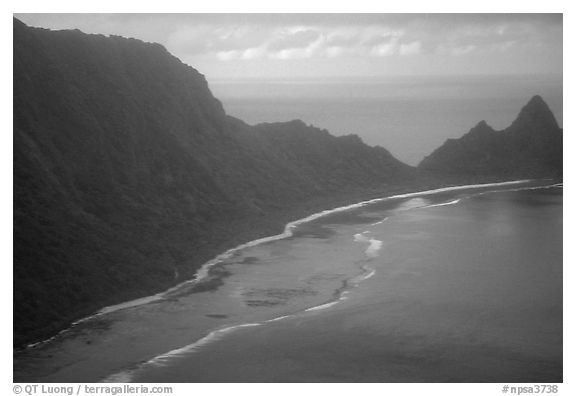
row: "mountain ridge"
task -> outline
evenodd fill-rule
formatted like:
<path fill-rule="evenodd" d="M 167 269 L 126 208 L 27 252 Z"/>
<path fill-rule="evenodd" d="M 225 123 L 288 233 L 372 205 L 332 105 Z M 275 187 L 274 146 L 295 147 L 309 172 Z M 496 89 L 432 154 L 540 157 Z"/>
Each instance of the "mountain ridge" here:
<path fill-rule="evenodd" d="M 102 307 L 157 292 L 193 276 L 197 268 L 217 254 L 240 243 L 279 232 L 285 223 L 322 209 L 409 186 L 419 178 L 419 171 L 395 159 L 386 149 L 368 147 L 357 137 L 337 137 L 300 121 L 250 125 L 226 115 L 222 104 L 213 96 L 203 75 L 167 52 L 164 47 L 134 39 L 85 34 L 79 31 L 53 31 L 29 27 L 14 19 L 14 345 L 18 347 L 50 335 Z"/>
<path fill-rule="evenodd" d="M 458 139 L 450 139 L 421 161 L 417 168 L 432 172 L 453 175 L 516 177 L 532 178 L 547 177 L 562 177 L 562 161 L 563 133 L 549 107 L 540 95 L 535 95 L 523 106 L 515 120 L 506 128 L 497 132 L 484 121 L 480 122 L 467 133 Z"/>

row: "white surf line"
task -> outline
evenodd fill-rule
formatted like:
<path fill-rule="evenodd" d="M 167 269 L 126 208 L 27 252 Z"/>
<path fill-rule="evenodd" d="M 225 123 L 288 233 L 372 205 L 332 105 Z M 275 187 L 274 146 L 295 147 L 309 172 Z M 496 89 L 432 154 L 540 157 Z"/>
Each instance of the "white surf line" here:
<path fill-rule="evenodd" d="M 303 311 L 297 312 L 286 317 L 294 317 L 301 313 L 318 311 L 327 309 L 338 304 L 343 301 L 348 300 L 348 295 L 352 288 L 359 287 L 360 283 L 370 278 L 376 274 L 376 270 L 364 264 L 361 268 L 363 273 L 353 278 L 346 282 L 346 289 L 341 292 L 339 296 L 336 300 L 332 301 L 308 308 Z"/>
<path fill-rule="evenodd" d="M 263 323 L 259 322 L 236 325 L 212 331 L 202 338 L 193 343 L 180 348 L 175 349 L 155 357 L 145 362 L 139 364 L 132 369 L 125 370 L 111 375 L 98 382 L 106 383 L 111 382 L 131 382 L 133 377 L 139 371 L 151 367 L 161 367 L 166 365 L 166 363 L 176 357 L 191 353 L 197 351 L 204 346 L 217 340 L 223 337 L 224 334 L 229 333 L 235 330 L 246 327 L 253 327 L 262 325 Z"/>
<path fill-rule="evenodd" d="M 418 207 L 407 209 L 409 210 L 428 209 L 428 208 L 444 206 L 449 205 L 453 205 L 458 203 L 462 200 L 460 199 L 454 199 L 454 200 L 442 203 L 435 204 L 422 206 L 423 207 Z"/>
<path fill-rule="evenodd" d="M 364 235 L 372 232 L 367 230 L 354 235 L 354 240 L 358 242 L 367 242 L 369 245 L 364 254 L 369 258 L 373 258 L 379 255 L 379 252 L 382 246 L 382 241 Z M 347 296 L 350 290 L 344 290 L 337 300 L 333 301 L 309 308 L 303 311 L 308 312 L 322 310 L 329 308 L 347 299 Z M 512 191 L 517 191 L 556 187 L 562 186 L 562 182 L 553 185 L 547 186 L 528 187 L 516 189 L 496 190 L 473 194 L 469 197 L 485 194 Z M 360 276 L 358 280 L 354 281 L 354 277 L 351 282 L 354 287 L 358 286 L 361 282 L 375 275 L 376 270 L 367 266 L 361 266 L 366 273 Z M 416 210 L 458 204 L 463 198 L 458 198 L 450 201 L 419 207 L 410 208 L 406 210 Z M 295 316 L 299 313 L 285 316 L 279 318 L 266 321 L 271 322 L 277 320 Z M 514 184 L 528 181 L 519 181 L 517 182 L 496 183 L 496 185 Z M 382 223 L 390 217 L 387 217 L 382 220 L 370 225 L 374 225 Z"/>
<path fill-rule="evenodd" d="M 418 207 L 403 209 L 403 211 L 408 211 L 449 205 L 453 205 L 459 203 L 463 199 L 470 198 L 476 196 L 496 193 L 505 192 L 523 191 L 530 190 L 545 189 L 559 187 L 563 187 L 563 183 L 555 183 L 557 184 L 550 185 L 527 187 L 522 187 L 513 189 L 493 190 L 475 193 L 473 193 L 469 196 L 456 199 L 446 202 Z M 382 220 L 375 223 L 369 225 L 372 226 L 380 224 L 389 219 L 389 217 L 387 217 Z M 520 182 L 528 182 L 533 180 L 526 180 L 524 181 L 517 181 Z M 503 184 L 514 183 L 512 182 L 500 183 Z M 367 231 L 362 232 L 366 233 Z"/>
<path fill-rule="evenodd" d="M 322 211 L 301 219 L 286 224 L 284 231 L 280 234 L 262 238 L 245 243 L 228 250 L 202 265 L 193 278 L 176 285 L 162 292 L 149 296 L 144 297 L 105 307 L 93 314 L 74 322 L 67 328 L 61 331 L 48 339 L 27 345 L 24 349 L 33 348 L 51 341 L 70 330 L 77 325 L 81 323 L 103 315 L 125 309 L 139 306 L 162 300 L 166 295 L 187 285 L 196 283 L 206 278 L 209 274 L 209 269 L 213 266 L 232 256 L 236 252 L 243 249 L 291 237 L 293 234 L 292 230 L 299 225 L 305 223 L 318 219 L 327 215 L 360 207 L 381 201 L 388 200 L 434 194 L 442 192 L 453 191 L 464 189 L 478 188 L 498 186 L 518 184 L 534 181 L 533 179 L 525 179 L 505 182 L 464 185 L 447 187 L 410 193 L 401 194 L 368 200 L 353 204 Z"/>
<path fill-rule="evenodd" d="M 340 298 L 339 300 L 332 301 L 327 303 L 309 308 L 303 311 L 305 312 L 309 312 L 321 310 L 326 309 L 339 303 L 340 302 Z"/>
<path fill-rule="evenodd" d="M 523 191 L 528 190 L 547 189 L 552 188 L 563 187 L 563 183 L 555 183 L 557 184 L 541 186 L 528 187 L 524 187 L 513 189 L 498 190 L 482 192 L 474 194 L 472 195 L 474 196 L 483 195 L 493 193 L 506 192 Z"/>
<path fill-rule="evenodd" d="M 207 345 L 222 339 L 224 336 L 242 328 L 260 326 L 266 323 L 270 323 L 294 317 L 302 313 L 320 310 L 328 308 L 346 299 L 347 291 L 344 291 L 337 300 L 332 301 L 289 314 L 266 320 L 259 322 L 248 323 L 235 325 L 211 331 L 207 335 L 192 343 L 159 355 L 145 362 L 138 364 L 134 368 L 121 371 L 110 375 L 100 381 L 102 383 L 131 382 L 135 375 L 142 370 L 147 368 L 160 367 L 166 366 L 166 364 L 176 358 L 196 352 L 200 350 Z M 373 275 L 373 271 L 371 271 L 361 279 L 367 279 Z"/>
<path fill-rule="evenodd" d="M 375 226 L 383 223 L 390 218 L 388 217 L 386 217 L 381 220 L 371 224 L 368 226 Z"/>
<path fill-rule="evenodd" d="M 525 179 L 519 180 L 505 182 L 491 183 L 464 185 L 447 187 L 430 190 L 423 191 L 419 192 L 409 193 L 396 195 L 389 197 L 384 198 L 380 198 L 371 201 L 379 201 L 387 199 L 411 197 L 415 196 L 426 195 L 434 194 L 442 192 L 455 191 L 465 189 L 477 188 L 490 187 L 494 187 L 508 185 L 527 183 L 538 180 L 536 179 Z"/>
<path fill-rule="evenodd" d="M 199 351 L 205 346 L 221 339 L 225 336 L 239 329 L 247 327 L 254 327 L 287 319 L 292 318 L 307 312 L 313 312 L 327 309 L 347 299 L 351 288 L 356 287 L 362 282 L 372 277 L 376 271 L 364 264 L 361 268 L 364 273 L 357 276 L 348 281 L 348 290 L 343 290 L 340 294 L 337 299 L 315 306 L 286 315 L 257 322 L 235 325 L 212 331 L 205 336 L 193 343 L 170 351 L 155 357 L 145 362 L 138 364 L 136 367 L 113 374 L 100 381 L 104 383 L 123 382 L 131 382 L 135 375 L 140 371 L 147 368 L 160 367 L 164 366 L 173 359 Z M 374 239 L 369 239 L 370 245 L 367 250 L 373 246 L 372 241 L 382 242 Z"/>
<path fill-rule="evenodd" d="M 268 322 L 273 322 L 278 321 L 289 318 L 294 316 L 294 314 L 292 315 L 286 315 L 282 316 L 272 319 L 265 321 Z"/>
<path fill-rule="evenodd" d="M 61 330 L 56 334 L 50 338 L 33 343 L 29 344 L 24 348 L 26 349 L 31 349 L 46 343 L 48 343 L 54 340 L 67 332 L 73 327 L 77 324 L 76 323 L 72 323 L 68 328 Z"/>

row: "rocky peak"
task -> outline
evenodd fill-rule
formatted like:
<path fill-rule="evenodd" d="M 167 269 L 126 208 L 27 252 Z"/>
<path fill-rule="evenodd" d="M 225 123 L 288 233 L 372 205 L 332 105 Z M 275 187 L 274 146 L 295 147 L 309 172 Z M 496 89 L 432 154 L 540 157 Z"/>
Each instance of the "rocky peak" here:
<path fill-rule="evenodd" d="M 473 129 L 484 129 L 488 128 L 492 129 L 490 127 L 485 120 L 483 120 L 479 122 Z"/>
<path fill-rule="evenodd" d="M 494 129 L 485 122 L 487 121 L 482 120 L 467 133 L 464 137 L 467 139 L 475 139 L 482 138 L 495 131 L 494 130 Z"/>
<path fill-rule="evenodd" d="M 501 131 L 495 131 L 484 120 L 479 123 L 460 139 L 449 140 L 422 161 L 419 167 L 437 172 L 474 176 L 487 176 L 501 178 L 514 178 L 557 177 L 562 175 L 562 132 L 548 106 L 540 96 L 534 96 L 521 110 L 518 116 L 511 126 Z"/>
<path fill-rule="evenodd" d="M 560 129 L 552 112 L 546 103 L 540 95 L 536 95 L 530 99 L 530 101 L 523 107 L 515 121 L 512 124 L 510 128 L 514 130 L 523 131 L 545 130 L 554 129 Z"/>
<path fill-rule="evenodd" d="M 484 120 L 482 120 L 475 126 L 470 130 L 470 133 L 479 133 L 492 132 L 495 130 Z"/>

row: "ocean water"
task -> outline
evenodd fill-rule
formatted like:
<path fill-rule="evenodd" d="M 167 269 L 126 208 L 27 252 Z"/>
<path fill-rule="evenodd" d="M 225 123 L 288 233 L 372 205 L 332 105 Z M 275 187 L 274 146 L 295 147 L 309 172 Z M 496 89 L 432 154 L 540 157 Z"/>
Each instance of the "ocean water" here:
<path fill-rule="evenodd" d="M 498 131 L 510 125 L 521 109 L 533 95 L 540 94 L 548 104 L 561 126 L 563 119 L 563 92 L 561 76 L 509 76 L 455 77 L 411 77 L 388 79 L 371 78 L 340 80 L 286 80 L 266 81 L 244 80 L 220 80 L 210 81 L 210 87 L 216 97 L 221 100 L 227 113 L 251 124 L 299 119 L 309 124 L 326 129 L 334 135 L 357 134 L 368 144 L 383 146 L 399 159 L 411 165 L 416 165 L 447 139 L 460 137 L 483 119 Z"/>
<path fill-rule="evenodd" d="M 562 382 L 562 184 L 541 186 L 541 182 L 516 183 L 447 189 L 370 201 L 319 215 L 289 225 L 283 235 L 231 250 L 205 268 L 203 280 L 187 283 L 153 298 L 108 309 L 101 314 L 83 321 L 53 339 L 15 355 L 13 380 L 49 382 L 314 382 Z"/>

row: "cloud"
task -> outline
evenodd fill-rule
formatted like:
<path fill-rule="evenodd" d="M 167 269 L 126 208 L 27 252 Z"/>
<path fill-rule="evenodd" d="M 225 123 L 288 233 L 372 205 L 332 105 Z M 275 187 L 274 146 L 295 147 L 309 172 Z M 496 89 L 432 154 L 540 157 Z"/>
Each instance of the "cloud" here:
<path fill-rule="evenodd" d="M 390 56 L 396 53 L 398 47 L 398 43 L 397 39 L 392 39 L 388 41 L 372 47 L 370 51 L 371 55 L 380 57 L 385 56 Z"/>
<path fill-rule="evenodd" d="M 420 53 L 421 49 L 421 44 L 419 41 L 415 41 L 410 43 L 405 44 L 401 44 L 399 49 L 400 55 L 416 55 Z"/>
<path fill-rule="evenodd" d="M 253 47 L 255 48 L 250 48 L 243 51 L 241 57 L 243 59 L 254 59 L 259 58 L 265 54 L 265 49 L 261 47 Z"/>
<path fill-rule="evenodd" d="M 412 57 L 428 54 L 461 58 L 477 52 L 490 52 L 497 53 L 515 48 L 535 48 L 539 46 L 557 45 L 562 36 L 562 16 L 558 14 L 434 14 L 430 15 L 414 14 L 376 14 L 370 15 L 354 14 L 225 14 L 217 15 L 208 14 L 204 15 L 150 15 L 145 18 L 149 26 L 156 20 L 171 28 L 164 42 L 170 51 L 185 58 L 200 57 L 222 61 L 236 61 L 260 59 L 285 60 L 319 58 L 356 58 Z M 113 15 L 106 18 L 101 17 L 97 20 L 108 29 L 116 27 L 124 32 L 131 26 L 142 31 L 146 25 L 143 20 L 135 17 Z M 66 21 L 66 16 L 54 17 L 46 16 L 61 25 Z M 92 29 L 96 20 L 84 16 L 81 21 L 86 21 Z"/>
<path fill-rule="evenodd" d="M 167 45 L 168 49 L 176 53 L 184 53 L 188 55 L 195 54 L 203 54 L 228 52 L 245 50 L 259 46 L 268 33 L 267 29 L 256 26 L 238 25 L 222 26 L 204 25 L 193 26 L 181 26 L 176 28 L 170 35 L 167 40 Z"/>
<path fill-rule="evenodd" d="M 271 42 L 267 45 L 267 49 L 273 51 L 278 51 L 288 49 L 303 48 L 307 47 L 318 39 L 321 33 L 318 30 L 308 29 L 305 30 L 299 30 L 292 33 L 288 33 L 284 35 L 279 35 L 279 37 L 274 37 Z"/>
<path fill-rule="evenodd" d="M 415 56 L 426 54 L 460 57 L 479 51 L 498 52 L 520 45 L 532 45 L 538 29 L 525 23 L 502 23 L 443 26 L 435 20 L 411 26 L 397 27 L 370 25 L 349 26 L 301 25 L 273 26 L 238 26 L 211 28 L 204 26 L 181 30 L 171 36 L 170 45 L 188 54 L 200 54 L 215 57 L 220 60 L 242 60 L 265 59 L 287 60 L 291 59 L 356 57 L 377 58 L 393 56 Z"/>
<path fill-rule="evenodd" d="M 476 45 L 467 45 L 463 46 L 455 47 L 448 49 L 448 53 L 455 56 L 459 56 L 468 54 L 472 52 L 477 49 Z"/>
<path fill-rule="evenodd" d="M 325 74 L 327 69 L 333 70 L 333 74 L 429 73 L 433 69 L 442 73 L 467 73 L 471 70 L 506 73 L 514 72 L 519 69 L 535 72 L 562 73 L 563 14 L 119 14 L 16 14 L 17 18 L 30 25 L 56 29 L 77 28 L 88 33 L 112 34 L 158 42 L 166 46 L 171 53 L 211 74 L 230 75 L 248 74 L 266 70 L 275 73 Z M 478 63 L 479 54 L 486 61 L 483 66 Z"/>
<path fill-rule="evenodd" d="M 215 54 L 218 59 L 222 61 L 227 61 L 240 59 L 241 57 L 241 52 L 239 51 L 232 50 L 230 51 L 220 51 Z"/>
<path fill-rule="evenodd" d="M 401 41 L 405 31 L 401 29 L 394 29 L 384 26 L 369 25 L 365 26 L 346 26 L 338 27 L 298 25 L 280 26 L 229 26 L 212 27 L 208 25 L 178 28 L 169 38 L 168 43 L 169 50 L 176 52 L 184 52 L 187 56 L 194 55 L 213 56 L 222 61 L 249 60 L 264 58 L 282 60 L 311 58 L 367 57 L 382 57 L 396 55 L 402 56 L 419 54 L 421 50 L 421 42 L 417 40 L 406 42 Z"/>
<path fill-rule="evenodd" d="M 329 58 L 334 58 L 347 55 L 350 51 L 347 48 L 339 46 L 329 46 L 325 48 L 325 55 Z"/>

